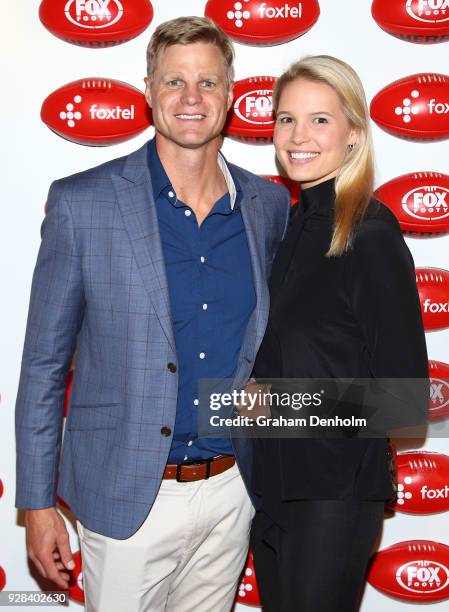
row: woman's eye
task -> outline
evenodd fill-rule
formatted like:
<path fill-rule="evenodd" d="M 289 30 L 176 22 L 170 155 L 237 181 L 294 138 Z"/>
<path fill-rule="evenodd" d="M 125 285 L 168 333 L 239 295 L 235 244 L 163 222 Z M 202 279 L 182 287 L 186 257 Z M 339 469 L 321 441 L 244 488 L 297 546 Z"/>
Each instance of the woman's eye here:
<path fill-rule="evenodd" d="M 290 123 L 292 122 L 292 118 L 287 116 L 280 116 L 282 117 L 278 117 L 277 120 L 280 123 L 284 123 L 282 124 Z"/>
<path fill-rule="evenodd" d="M 315 123 L 319 124 L 323 124 L 328 123 L 328 122 L 327 118 L 323 117 L 316 117 L 314 120 Z"/>

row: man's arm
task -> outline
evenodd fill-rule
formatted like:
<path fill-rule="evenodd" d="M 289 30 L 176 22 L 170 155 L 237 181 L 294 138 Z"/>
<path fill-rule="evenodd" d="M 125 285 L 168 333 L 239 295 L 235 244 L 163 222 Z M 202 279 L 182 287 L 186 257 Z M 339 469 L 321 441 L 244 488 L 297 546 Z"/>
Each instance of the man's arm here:
<path fill-rule="evenodd" d="M 74 229 L 69 205 L 64 198 L 63 187 L 57 182 L 50 187 L 46 216 L 41 229 L 42 240 L 33 277 L 16 408 L 16 507 L 26 509 L 27 543 L 30 556 L 42 573 L 62 586 L 68 586 L 58 571 L 57 549 L 67 568 L 71 557 L 67 531 L 63 519 L 56 510 L 56 486 L 61 446 L 66 377 L 76 345 L 76 339 L 84 315 L 84 298 L 80 255 L 76 249 Z"/>

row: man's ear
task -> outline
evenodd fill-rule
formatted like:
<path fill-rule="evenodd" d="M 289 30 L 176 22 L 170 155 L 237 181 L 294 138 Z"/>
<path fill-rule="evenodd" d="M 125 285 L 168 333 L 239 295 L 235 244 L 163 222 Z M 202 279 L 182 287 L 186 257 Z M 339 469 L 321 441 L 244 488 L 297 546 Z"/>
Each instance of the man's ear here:
<path fill-rule="evenodd" d="M 227 103 L 227 111 L 229 111 L 232 105 L 234 96 L 233 93 L 234 84 L 232 81 L 229 86 L 228 96 Z"/>
<path fill-rule="evenodd" d="M 147 77 L 144 78 L 145 86 L 145 97 L 148 104 L 151 109 L 152 107 L 151 86 L 152 82 L 151 78 L 147 76 Z"/>

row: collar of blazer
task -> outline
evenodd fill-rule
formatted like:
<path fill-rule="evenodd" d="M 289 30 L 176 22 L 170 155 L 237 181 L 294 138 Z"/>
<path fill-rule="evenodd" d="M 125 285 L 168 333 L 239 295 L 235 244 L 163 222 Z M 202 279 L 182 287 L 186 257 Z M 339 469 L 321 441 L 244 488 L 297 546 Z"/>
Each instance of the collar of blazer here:
<path fill-rule="evenodd" d="M 147 142 L 143 147 L 123 158 L 123 165 L 120 172 L 111 176 L 123 222 L 131 243 L 133 251 L 143 282 L 168 341 L 175 353 L 175 345 L 168 288 L 157 216 L 147 158 Z M 232 170 L 235 174 L 242 190 L 242 199 L 240 208 L 247 236 L 253 271 L 253 277 L 257 301 L 256 307 L 248 323 L 247 329 L 241 353 L 252 358 L 257 337 L 263 334 L 265 326 L 260 312 L 265 311 L 268 300 L 265 273 L 265 229 L 264 217 L 260 209 L 259 194 L 250 174 L 237 166 L 231 165 Z"/>

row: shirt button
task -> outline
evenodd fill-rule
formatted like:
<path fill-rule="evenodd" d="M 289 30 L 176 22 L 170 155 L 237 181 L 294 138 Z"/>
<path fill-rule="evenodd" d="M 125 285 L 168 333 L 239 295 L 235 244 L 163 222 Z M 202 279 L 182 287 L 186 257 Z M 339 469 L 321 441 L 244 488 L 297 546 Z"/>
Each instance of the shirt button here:
<path fill-rule="evenodd" d="M 188 441 L 187 445 L 190 447 L 191 445 L 192 447 L 193 442 L 194 441 Z"/>
<path fill-rule="evenodd" d="M 192 212 L 190 211 L 192 210 L 186 209 L 184 214 L 188 217 L 191 216 Z"/>
<path fill-rule="evenodd" d="M 165 426 L 163 426 L 160 431 L 163 436 L 168 437 L 171 435 L 171 429 L 169 427 Z"/>
<path fill-rule="evenodd" d="M 197 405 L 195 406 L 199 405 L 199 400 L 197 399 L 195 399 L 193 403 L 195 404 L 193 405 Z"/>
<path fill-rule="evenodd" d="M 175 364 L 171 362 L 167 364 L 167 366 L 168 370 L 172 373 L 175 373 L 177 370 L 177 368 Z"/>
<path fill-rule="evenodd" d="M 200 258 L 201 263 L 204 263 L 205 262 L 205 258 L 206 257 L 202 256 Z"/>
<path fill-rule="evenodd" d="M 169 191 L 168 194 L 169 197 L 172 198 L 174 197 L 174 193 L 173 191 Z"/>
<path fill-rule="evenodd" d="M 208 306 L 207 302 L 206 304 L 205 302 L 202 306 L 203 311 L 204 310 L 207 310 Z"/>
<path fill-rule="evenodd" d="M 205 354 L 204 352 L 200 352 L 199 357 L 200 359 L 204 359 L 205 358 Z"/>
<path fill-rule="evenodd" d="M 184 461 L 187 461 L 188 460 L 188 456 L 186 454 L 184 457 Z"/>

